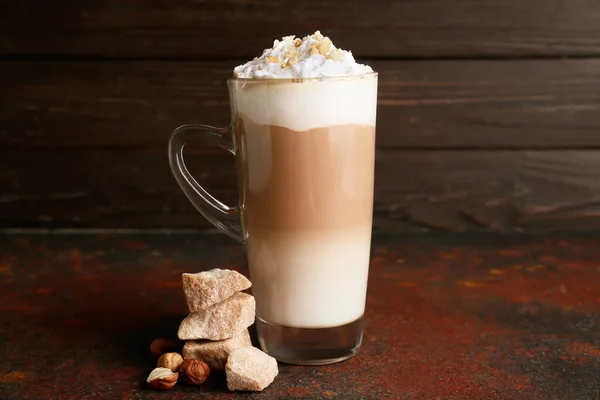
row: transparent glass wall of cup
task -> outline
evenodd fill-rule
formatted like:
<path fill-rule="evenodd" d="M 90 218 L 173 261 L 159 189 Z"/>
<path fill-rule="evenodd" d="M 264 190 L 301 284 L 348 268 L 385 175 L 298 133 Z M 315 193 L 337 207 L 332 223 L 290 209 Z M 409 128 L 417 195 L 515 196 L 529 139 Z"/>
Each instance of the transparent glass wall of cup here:
<path fill-rule="evenodd" d="M 295 364 L 319 365 L 342 361 L 354 355 L 361 345 L 370 249 L 373 202 L 377 73 L 362 76 L 295 80 L 281 79 L 228 79 L 233 129 L 221 129 L 203 125 L 187 125 L 177 128 L 169 140 L 169 159 L 174 176 L 193 205 L 215 226 L 233 238 L 246 244 L 252 291 L 257 303 L 257 331 L 261 348 L 280 361 Z M 203 189 L 188 172 L 183 159 L 183 147 L 192 136 L 202 138 L 206 144 L 219 146 L 231 152 L 236 160 L 240 203 L 236 206 L 226 206 Z"/>

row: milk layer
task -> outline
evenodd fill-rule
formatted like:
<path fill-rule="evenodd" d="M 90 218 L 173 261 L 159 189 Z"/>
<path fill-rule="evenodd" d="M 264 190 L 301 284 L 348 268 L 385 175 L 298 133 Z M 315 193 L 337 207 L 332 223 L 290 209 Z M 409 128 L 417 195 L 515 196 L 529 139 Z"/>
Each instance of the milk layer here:
<path fill-rule="evenodd" d="M 365 305 L 370 248 L 371 226 L 337 231 L 302 233 L 291 233 L 274 232 L 250 236 L 247 244 L 251 279 L 253 283 L 252 291 L 257 303 L 257 317 L 270 323 L 283 326 L 303 328 L 324 328 L 343 325 L 354 321 L 363 316 Z"/>

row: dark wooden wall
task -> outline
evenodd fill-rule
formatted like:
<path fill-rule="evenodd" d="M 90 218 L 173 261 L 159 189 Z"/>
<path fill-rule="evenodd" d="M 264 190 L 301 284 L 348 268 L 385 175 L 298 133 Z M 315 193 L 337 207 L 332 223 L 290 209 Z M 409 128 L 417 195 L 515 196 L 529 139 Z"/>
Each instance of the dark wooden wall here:
<path fill-rule="evenodd" d="M 319 29 L 380 72 L 375 227 L 381 230 L 419 230 L 423 229 L 528 231 L 600 228 L 600 2 L 596 0 L 386 0 L 270 1 L 241 0 L 169 1 L 59 0 L 51 2 L 25 0 L 0 2 L 0 227 L 208 228 L 208 224 L 193 210 L 171 177 L 165 154 L 169 132 L 179 124 L 197 122 L 224 125 L 228 123 L 228 103 L 225 82 L 233 67 L 261 52 L 273 39 L 289 33 L 303 35 Z M 197 176 L 217 195 L 233 203 L 236 199 L 232 158 L 214 149 L 194 148 L 189 157 Z"/>

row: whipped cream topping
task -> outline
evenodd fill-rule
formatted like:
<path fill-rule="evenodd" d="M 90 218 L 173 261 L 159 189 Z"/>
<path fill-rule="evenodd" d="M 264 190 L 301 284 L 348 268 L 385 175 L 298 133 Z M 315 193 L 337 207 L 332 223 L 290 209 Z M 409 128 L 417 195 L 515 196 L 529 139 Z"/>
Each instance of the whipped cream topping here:
<path fill-rule="evenodd" d="M 307 36 L 301 39 L 294 36 L 286 36 L 279 40 L 275 40 L 272 48 L 264 50 L 262 55 L 234 69 L 234 77 L 249 79 L 279 79 L 302 78 L 339 77 L 362 75 L 374 72 L 371 67 L 356 62 L 351 52 L 337 48 L 328 37 L 323 36 L 318 30 L 313 35 Z"/>

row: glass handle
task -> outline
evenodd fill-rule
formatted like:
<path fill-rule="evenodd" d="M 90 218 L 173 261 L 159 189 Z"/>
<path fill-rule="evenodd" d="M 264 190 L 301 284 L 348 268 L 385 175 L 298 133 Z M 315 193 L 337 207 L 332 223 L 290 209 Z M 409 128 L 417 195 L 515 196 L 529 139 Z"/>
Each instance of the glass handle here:
<path fill-rule="evenodd" d="M 177 182 L 189 200 L 202 215 L 216 227 L 239 242 L 244 243 L 245 239 L 241 225 L 239 205 L 232 207 L 226 205 L 215 198 L 202 187 L 189 172 L 184 162 L 183 151 L 186 144 L 192 137 L 199 138 L 203 144 L 217 146 L 222 148 L 234 154 L 233 136 L 229 130 L 225 128 L 221 129 L 210 126 L 193 124 L 180 126 L 170 135 L 168 152 L 170 167 Z"/>

